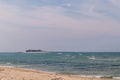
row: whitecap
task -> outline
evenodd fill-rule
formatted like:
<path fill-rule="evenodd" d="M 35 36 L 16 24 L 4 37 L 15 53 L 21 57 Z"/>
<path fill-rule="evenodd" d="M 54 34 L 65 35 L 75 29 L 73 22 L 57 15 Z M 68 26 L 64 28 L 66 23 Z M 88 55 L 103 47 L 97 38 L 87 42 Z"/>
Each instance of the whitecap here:
<path fill-rule="evenodd" d="M 96 57 L 94 56 L 90 56 L 92 57 L 88 57 L 88 59 L 92 60 L 96 60 Z"/>
<path fill-rule="evenodd" d="M 78 55 L 82 55 L 84 54 L 80 54 Z"/>
<path fill-rule="evenodd" d="M 60 54 L 60 55 L 64 53 L 58 53 L 56 54 Z"/>

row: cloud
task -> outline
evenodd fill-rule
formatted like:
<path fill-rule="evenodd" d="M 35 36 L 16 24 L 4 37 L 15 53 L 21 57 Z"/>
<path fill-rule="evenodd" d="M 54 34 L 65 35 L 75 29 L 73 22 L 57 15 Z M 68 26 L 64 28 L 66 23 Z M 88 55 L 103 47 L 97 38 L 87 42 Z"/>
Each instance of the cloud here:
<path fill-rule="evenodd" d="M 6 5 L 2 4 L 0 6 L 0 20 L 3 21 L 10 21 L 10 19 L 14 18 L 16 15 L 17 10 L 16 7 L 10 5 Z"/>
<path fill-rule="evenodd" d="M 94 50 L 94 48 L 99 50 L 100 47 L 104 45 L 108 45 L 108 44 L 113 45 L 114 39 L 110 40 L 107 44 L 107 39 L 108 40 L 112 37 L 119 37 L 120 35 L 120 31 L 119 33 L 120 27 L 119 19 L 118 21 L 111 13 L 115 15 L 119 12 L 115 7 L 115 9 L 108 6 L 102 4 L 101 0 L 92 0 L 80 2 L 76 0 L 73 4 L 72 1 L 66 0 L 64 4 L 63 2 L 59 3 L 62 5 L 55 5 L 58 4 L 52 5 L 49 4 L 45 5 L 40 5 L 40 6 L 33 4 L 35 5 L 28 5 L 28 8 L 24 8 L 24 6 L 18 5 L 8 4 L 4 3 L 0 4 L 0 35 L 2 40 L 0 40 L 2 46 L 10 46 L 5 49 L 4 47 L 4 50 L 10 49 L 12 45 L 13 46 L 12 50 L 19 48 L 21 48 L 24 44 L 24 49 L 28 47 L 29 45 L 32 49 L 33 48 L 43 47 L 49 49 L 58 49 L 60 48 L 64 50 L 72 49 L 76 50 L 75 48 L 79 49 L 79 47 L 83 50 Z M 114 3 L 109 5 L 112 6 L 117 5 Z M 92 42 L 94 46 L 91 48 Z M 115 18 L 113 20 L 112 16 L 113 17 Z M 98 40 L 100 43 L 97 43 Z M 103 40 L 99 41 L 99 39 Z M 68 47 L 71 46 L 73 47 Z M 83 47 L 84 49 L 81 48 Z"/>
<path fill-rule="evenodd" d="M 102 32 L 107 32 L 109 34 L 113 34 L 118 33 L 119 27 L 118 27 L 120 24 L 118 22 L 114 21 L 111 19 L 101 14 L 94 11 L 95 7 L 94 5 L 87 5 L 88 3 L 80 6 L 80 9 L 81 13 L 94 17 L 92 18 L 76 18 L 69 16 L 67 16 L 66 9 L 62 7 L 58 6 L 59 7 L 49 6 L 43 6 L 33 7 L 32 10 L 27 10 L 21 13 L 20 13 L 21 11 L 17 6 L 13 5 L 1 5 L 1 11 L 0 16 L 1 14 L 0 20 L 12 25 L 20 25 L 22 26 L 20 27 L 24 29 L 25 27 L 21 27 L 23 26 L 29 26 L 28 28 L 32 27 L 35 28 L 44 29 L 63 30 L 67 31 L 67 30 L 72 32 L 71 35 L 73 32 L 73 36 L 75 34 L 81 35 L 84 34 L 89 35 L 90 32 L 92 35 L 96 33 L 102 34 Z M 96 16 L 97 18 L 97 19 L 95 18 Z M 77 15 L 80 16 L 82 15 Z"/>
<path fill-rule="evenodd" d="M 120 8 L 120 0 L 107 0 L 110 2 L 115 6 Z"/>

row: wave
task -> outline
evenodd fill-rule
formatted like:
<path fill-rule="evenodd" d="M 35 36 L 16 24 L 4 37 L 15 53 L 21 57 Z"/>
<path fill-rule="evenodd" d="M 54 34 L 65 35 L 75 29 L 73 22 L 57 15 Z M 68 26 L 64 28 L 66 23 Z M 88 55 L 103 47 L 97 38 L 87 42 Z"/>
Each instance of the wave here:
<path fill-rule="evenodd" d="M 5 64 L 10 65 L 13 63 L 8 62 Z"/>
<path fill-rule="evenodd" d="M 120 77 L 116 77 L 109 75 L 81 75 L 79 76 L 84 77 L 94 78 L 98 78 L 111 79 L 120 80 Z"/>
<path fill-rule="evenodd" d="M 118 80 L 120 80 L 120 77 L 113 77 L 113 79 Z"/>
<path fill-rule="evenodd" d="M 120 58 L 104 58 L 103 60 L 103 58 L 100 60 L 107 61 L 120 61 Z"/>
<path fill-rule="evenodd" d="M 10 62 L 0 62 L 0 65 L 12 65 L 12 63 Z"/>
<path fill-rule="evenodd" d="M 113 62 L 117 61 L 120 61 L 120 58 L 107 58 L 99 57 L 91 56 L 86 57 L 90 60 L 94 60 L 103 61 L 115 61 Z"/>
<path fill-rule="evenodd" d="M 91 60 L 96 60 L 96 57 L 95 56 L 91 56 L 87 58 Z"/>
<path fill-rule="evenodd" d="M 84 55 L 80 53 L 79 55 L 82 56 L 80 55 Z"/>
<path fill-rule="evenodd" d="M 56 53 L 60 55 L 64 53 Z"/>

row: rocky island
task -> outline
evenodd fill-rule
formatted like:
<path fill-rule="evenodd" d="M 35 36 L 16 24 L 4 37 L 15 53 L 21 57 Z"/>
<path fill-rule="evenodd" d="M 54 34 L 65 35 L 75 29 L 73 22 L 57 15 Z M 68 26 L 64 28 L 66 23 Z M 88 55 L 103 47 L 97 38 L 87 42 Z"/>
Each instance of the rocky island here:
<path fill-rule="evenodd" d="M 40 50 L 36 50 L 28 49 L 30 50 L 26 50 L 26 52 L 44 52 L 46 51 Z"/>

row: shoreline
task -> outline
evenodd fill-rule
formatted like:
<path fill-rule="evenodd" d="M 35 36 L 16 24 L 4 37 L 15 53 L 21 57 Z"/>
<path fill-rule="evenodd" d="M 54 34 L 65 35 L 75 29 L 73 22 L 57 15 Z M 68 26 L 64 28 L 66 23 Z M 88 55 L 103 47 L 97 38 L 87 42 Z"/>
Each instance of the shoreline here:
<path fill-rule="evenodd" d="M 0 66 L 0 80 L 116 80 L 118 79 L 113 79 L 110 77 L 101 77 L 103 78 L 97 77 L 88 77 L 90 76 L 86 77 L 88 76 L 73 75 L 62 74 L 58 74 L 53 72 L 52 74 L 52 72 L 48 72 L 40 70 L 31 69 L 25 68 L 20 68 L 9 66 L 11 67 L 5 66 Z"/>

